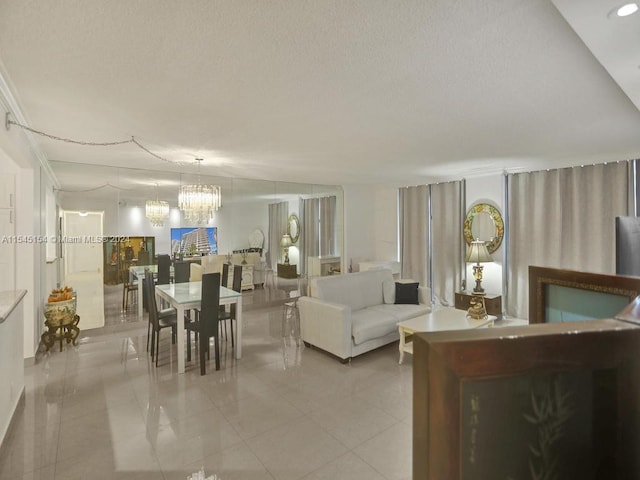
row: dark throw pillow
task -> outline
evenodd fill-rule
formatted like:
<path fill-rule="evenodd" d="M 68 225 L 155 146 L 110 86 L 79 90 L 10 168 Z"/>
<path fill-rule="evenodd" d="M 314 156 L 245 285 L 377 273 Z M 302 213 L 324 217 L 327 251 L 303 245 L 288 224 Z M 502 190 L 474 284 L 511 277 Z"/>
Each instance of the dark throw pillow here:
<path fill-rule="evenodd" d="M 418 289 L 419 283 L 402 283 L 396 282 L 395 304 L 419 304 Z"/>

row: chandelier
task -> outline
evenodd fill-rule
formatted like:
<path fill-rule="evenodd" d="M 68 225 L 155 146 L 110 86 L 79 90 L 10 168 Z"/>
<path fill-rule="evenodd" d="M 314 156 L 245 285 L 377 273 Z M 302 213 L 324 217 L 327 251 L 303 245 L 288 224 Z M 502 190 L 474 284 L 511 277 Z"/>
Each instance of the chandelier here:
<path fill-rule="evenodd" d="M 145 208 L 145 212 L 146 216 L 150 221 L 153 226 L 164 226 L 164 221 L 168 219 L 169 215 L 169 203 L 165 201 L 158 201 L 158 192 L 157 190 L 158 186 L 156 183 L 156 200 L 150 200 L 146 201 Z"/>
<path fill-rule="evenodd" d="M 197 224 L 207 223 L 212 216 L 213 212 L 218 210 L 221 206 L 221 190 L 220 186 L 214 185 L 204 185 L 200 184 L 200 163 L 203 159 L 195 159 L 198 163 L 198 184 L 183 185 L 180 189 L 178 202 L 180 210 L 183 211 L 185 218 Z"/>

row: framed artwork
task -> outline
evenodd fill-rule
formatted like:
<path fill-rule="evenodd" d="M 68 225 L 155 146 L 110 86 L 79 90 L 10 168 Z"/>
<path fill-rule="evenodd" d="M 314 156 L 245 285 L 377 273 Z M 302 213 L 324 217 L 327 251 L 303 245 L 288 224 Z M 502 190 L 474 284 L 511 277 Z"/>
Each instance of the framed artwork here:
<path fill-rule="evenodd" d="M 558 323 L 454 332 L 420 333 L 414 339 L 413 456 L 413 478 L 433 480 L 472 480 L 487 479 L 522 480 L 578 478 L 583 479 L 640 478 L 640 370 L 640 326 L 610 319 L 570 323 Z"/>
<path fill-rule="evenodd" d="M 188 256 L 218 254 L 217 227 L 187 227 L 185 228 L 171 228 L 171 251 L 172 255 L 179 255 Z"/>

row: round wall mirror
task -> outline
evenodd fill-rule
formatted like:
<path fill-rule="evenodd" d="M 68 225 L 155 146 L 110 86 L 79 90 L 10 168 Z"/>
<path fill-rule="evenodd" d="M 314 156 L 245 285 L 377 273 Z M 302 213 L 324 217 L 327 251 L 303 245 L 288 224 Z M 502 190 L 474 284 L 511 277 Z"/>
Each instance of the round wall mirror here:
<path fill-rule="evenodd" d="M 300 231 L 300 225 L 298 217 L 294 214 L 291 214 L 288 218 L 287 232 L 291 238 L 291 242 L 294 244 L 298 242 Z"/>
<path fill-rule="evenodd" d="M 485 203 L 481 203 L 472 207 L 467 214 L 464 224 L 463 232 L 467 245 L 470 245 L 473 240 L 478 239 L 486 242 L 485 244 L 489 253 L 493 253 L 498 249 L 502 242 L 504 234 L 504 223 L 501 214 L 494 206 Z"/>

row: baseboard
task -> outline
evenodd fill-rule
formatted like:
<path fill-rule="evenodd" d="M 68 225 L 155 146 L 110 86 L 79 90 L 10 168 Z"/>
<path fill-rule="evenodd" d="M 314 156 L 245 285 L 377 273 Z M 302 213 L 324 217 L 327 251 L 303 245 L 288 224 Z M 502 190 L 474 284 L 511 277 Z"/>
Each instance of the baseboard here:
<path fill-rule="evenodd" d="M 25 388 L 23 386 L 21 394 L 18 398 L 14 410 L 3 438 L 0 441 L 0 458 L 6 458 L 5 456 L 8 442 L 7 441 L 10 437 L 14 428 L 17 417 L 18 412 L 24 409 L 26 401 Z"/>

